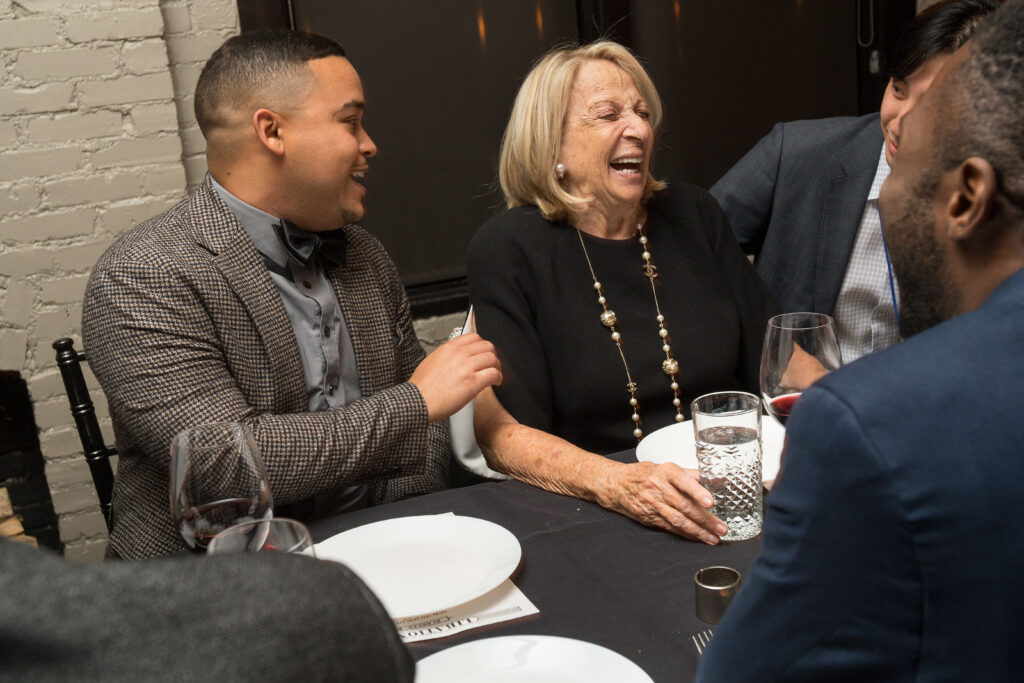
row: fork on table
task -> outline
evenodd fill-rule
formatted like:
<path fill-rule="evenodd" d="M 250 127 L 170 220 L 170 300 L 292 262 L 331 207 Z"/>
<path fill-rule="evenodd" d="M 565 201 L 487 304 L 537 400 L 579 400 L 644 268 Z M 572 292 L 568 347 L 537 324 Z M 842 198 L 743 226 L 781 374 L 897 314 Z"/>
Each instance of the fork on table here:
<path fill-rule="evenodd" d="M 692 640 L 697 650 L 699 655 L 703 654 L 704 649 L 707 647 L 714 633 L 709 628 L 703 631 L 693 635 Z"/>

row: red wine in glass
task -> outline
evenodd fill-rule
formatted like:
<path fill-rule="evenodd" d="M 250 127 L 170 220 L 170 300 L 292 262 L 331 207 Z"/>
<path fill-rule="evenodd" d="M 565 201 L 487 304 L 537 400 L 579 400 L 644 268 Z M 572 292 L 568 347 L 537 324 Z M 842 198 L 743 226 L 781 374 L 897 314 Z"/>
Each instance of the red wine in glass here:
<path fill-rule="evenodd" d="M 240 523 L 270 518 L 273 511 L 256 503 L 250 498 L 232 498 L 199 505 L 182 511 L 179 523 L 179 531 L 189 548 L 200 549 L 205 548 L 211 539 L 226 528 Z"/>
<path fill-rule="evenodd" d="M 791 413 L 793 406 L 801 396 L 801 391 L 780 396 L 769 400 L 766 404 L 769 412 L 785 426 Z"/>
<path fill-rule="evenodd" d="M 308 529 L 300 521 L 284 518 L 269 518 L 235 524 L 211 539 L 207 547 L 207 554 L 216 554 L 246 552 L 274 552 L 297 553 L 315 557 L 314 545 Z"/>
<path fill-rule="evenodd" d="M 175 436 L 171 443 L 170 472 L 171 512 L 182 538 L 191 549 L 204 549 L 215 534 L 239 522 L 264 519 L 272 516 L 273 505 L 265 468 L 251 429 L 245 424 L 234 422 L 201 425 L 184 430 Z"/>
<path fill-rule="evenodd" d="M 810 312 L 796 312 L 777 315 L 769 320 L 763 344 L 760 372 L 760 387 L 766 410 L 784 426 L 801 393 L 818 379 L 841 365 L 841 358 L 833 319 L 828 315 Z"/>

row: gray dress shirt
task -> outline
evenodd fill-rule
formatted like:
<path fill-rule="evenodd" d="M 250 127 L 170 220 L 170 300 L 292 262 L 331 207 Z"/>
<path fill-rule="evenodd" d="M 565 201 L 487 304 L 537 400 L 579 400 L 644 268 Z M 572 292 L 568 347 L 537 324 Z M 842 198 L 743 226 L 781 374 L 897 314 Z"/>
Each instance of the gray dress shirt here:
<path fill-rule="evenodd" d="M 304 265 L 288 252 L 275 233 L 273 226 L 279 219 L 237 198 L 211 178 L 213 187 L 251 238 L 268 266 L 268 273 L 280 295 L 294 331 L 302 362 L 310 412 L 333 409 L 361 398 L 355 355 L 350 335 L 339 303 L 325 272 L 316 257 Z M 366 488 L 359 485 L 316 497 L 316 515 L 329 514 L 365 505 Z"/>

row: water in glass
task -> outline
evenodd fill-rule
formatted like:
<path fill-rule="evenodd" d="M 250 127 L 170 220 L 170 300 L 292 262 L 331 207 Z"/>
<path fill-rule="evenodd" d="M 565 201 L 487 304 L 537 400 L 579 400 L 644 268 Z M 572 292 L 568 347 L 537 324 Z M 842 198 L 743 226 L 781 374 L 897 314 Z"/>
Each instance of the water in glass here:
<path fill-rule="evenodd" d="M 713 513 L 727 525 L 729 530 L 722 538 L 727 541 L 749 539 L 760 533 L 763 521 L 762 475 L 761 468 L 761 446 L 756 429 L 737 426 L 714 426 L 697 432 L 696 449 L 701 475 L 701 484 L 713 494 L 715 502 Z"/>

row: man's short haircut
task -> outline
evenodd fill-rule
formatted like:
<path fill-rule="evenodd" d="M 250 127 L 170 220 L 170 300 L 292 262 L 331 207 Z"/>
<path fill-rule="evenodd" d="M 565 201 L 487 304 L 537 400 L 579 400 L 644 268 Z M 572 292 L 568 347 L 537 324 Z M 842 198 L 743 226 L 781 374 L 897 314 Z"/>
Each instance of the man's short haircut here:
<path fill-rule="evenodd" d="M 555 48 L 541 57 L 530 70 L 517 95 L 502 141 L 499 162 L 499 181 L 509 208 L 524 205 L 536 205 L 548 220 L 568 220 L 591 200 L 572 195 L 561 186 L 555 174 L 565 119 L 575 77 L 582 63 L 593 60 L 605 60 L 617 65 L 629 75 L 647 106 L 653 132 L 657 133 L 662 116 L 662 103 L 652 80 L 638 60 L 626 47 L 607 39 L 584 45 L 570 44 Z M 644 195 L 645 202 L 655 191 L 665 188 L 666 184 L 655 179 L 648 170 Z"/>
<path fill-rule="evenodd" d="M 889 73 L 890 77 L 897 80 L 905 80 L 927 60 L 939 54 L 952 54 L 970 39 L 981 20 L 1000 6 L 1003 0 L 944 0 L 927 8 L 903 30 L 891 55 Z"/>
<path fill-rule="evenodd" d="M 942 115 L 938 117 L 936 134 L 935 167 L 939 174 L 957 166 L 971 156 L 985 158 L 997 172 L 999 195 L 1004 199 L 1006 208 L 1016 215 L 1024 215 L 1024 0 L 1010 0 L 982 25 L 968 46 L 966 59 L 948 74 L 942 95 L 956 90 L 956 95 L 945 98 Z"/>
<path fill-rule="evenodd" d="M 286 30 L 262 30 L 244 33 L 229 39 L 214 52 L 204 66 L 197 83 L 194 101 L 196 119 L 203 134 L 208 138 L 211 130 L 226 123 L 224 113 L 249 108 L 253 111 L 261 107 L 274 108 L 283 93 L 293 93 L 314 77 L 305 64 L 310 61 L 331 56 L 345 57 L 345 50 L 333 40 L 319 35 Z"/>

